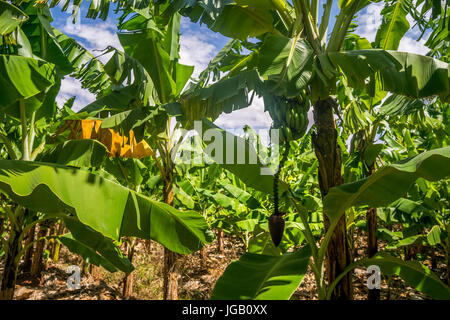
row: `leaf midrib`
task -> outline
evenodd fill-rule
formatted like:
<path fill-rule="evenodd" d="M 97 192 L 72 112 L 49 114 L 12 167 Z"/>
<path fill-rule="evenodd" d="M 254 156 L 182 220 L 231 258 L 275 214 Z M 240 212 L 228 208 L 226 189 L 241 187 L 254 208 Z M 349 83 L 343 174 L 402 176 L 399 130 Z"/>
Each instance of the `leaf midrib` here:
<path fill-rule="evenodd" d="M 382 48 L 386 50 L 386 47 L 390 37 L 390 35 L 392 32 L 393 25 L 395 24 L 399 9 L 400 5 L 401 5 L 403 0 L 399 0 L 396 5 L 393 13 L 391 21 L 390 21 L 384 42 Z"/>

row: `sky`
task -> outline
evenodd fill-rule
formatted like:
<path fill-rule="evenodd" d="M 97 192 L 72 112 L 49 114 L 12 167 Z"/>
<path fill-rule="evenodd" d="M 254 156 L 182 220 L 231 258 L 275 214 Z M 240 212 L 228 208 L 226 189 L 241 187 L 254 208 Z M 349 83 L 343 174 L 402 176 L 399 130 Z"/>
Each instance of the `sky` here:
<path fill-rule="evenodd" d="M 100 55 L 102 49 L 111 46 L 123 50 L 116 34 L 116 16 L 112 9 L 106 21 L 98 19 L 85 19 L 88 3 L 84 2 L 80 10 L 80 18 L 76 25 L 72 23 L 70 6 L 66 13 L 61 11 L 61 5 L 51 9 L 54 20 L 53 26 L 75 39 L 95 55 Z M 180 53 L 180 63 L 194 66 L 194 76 L 198 75 L 221 48 L 227 43 L 229 39 L 198 24 L 191 23 L 188 19 L 183 17 L 181 22 Z M 230 114 L 223 114 L 215 121 L 216 125 L 236 133 L 242 132 L 242 128 L 247 124 L 256 130 L 267 130 L 271 125 L 272 121 L 268 113 L 264 111 L 262 99 L 255 98 L 251 107 L 235 111 Z M 375 40 L 376 32 L 381 23 L 382 18 L 380 14 L 384 3 L 372 3 L 359 14 L 358 19 L 359 26 L 355 32 L 359 35 L 366 38 L 371 42 Z M 95 100 L 95 96 L 81 87 L 80 83 L 75 79 L 66 76 L 62 83 L 61 90 L 56 100 L 61 107 L 67 99 L 73 96 L 77 97 L 74 104 L 74 110 L 78 110 Z M 424 44 L 424 38 L 419 42 L 415 41 L 420 33 L 418 28 L 412 28 L 401 41 L 399 51 L 424 54 L 428 51 Z M 334 17 L 338 14 L 337 1 L 334 2 L 330 24 L 334 25 Z M 108 61 L 108 56 L 102 56 L 98 59 L 104 62 Z M 408 16 L 411 26 L 413 25 L 412 18 Z"/>

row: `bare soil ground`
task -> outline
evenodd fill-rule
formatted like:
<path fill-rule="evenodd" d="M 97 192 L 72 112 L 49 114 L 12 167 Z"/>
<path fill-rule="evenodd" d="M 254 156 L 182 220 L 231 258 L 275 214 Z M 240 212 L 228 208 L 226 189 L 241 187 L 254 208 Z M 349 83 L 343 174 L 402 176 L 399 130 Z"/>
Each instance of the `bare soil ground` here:
<path fill-rule="evenodd" d="M 119 300 L 124 299 L 122 292 L 124 273 L 120 272 L 110 273 L 103 269 L 94 266 L 90 272 L 81 275 L 81 289 L 69 289 L 66 282 L 68 277 L 67 267 L 71 265 L 82 265 L 82 259 L 72 254 L 66 249 L 62 247 L 59 260 L 56 264 L 49 259 L 40 279 L 32 279 L 26 274 L 19 274 L 14 298 L 38 300 L 44 299 L 103 300 Z M 244 245 L 240 239 L 235 237 L 225 237 L 223 252 L 219 252 L 217 241 L 207 245 L 204 253 L 200 251 L 188 256 L 184 256 L 179 259 L 179 299 L 209 299 L 212 290 L 216 281 L 222 274 L 230 262 L 238 259 L 245 251 Z M 134 278 L 133 295 L 130 299 L 138 299 L 149 300 L 162 298 L 162 282 L 163 246 L 151 241 L 150 247 L 144 240 L 137 243 L 133 263 L 136 268 L 133 274 Z M 400 279 L 395 277 L 390 280 L 390 286 L 384 278 L 381 285 L 381 299 L 413 299 L 417 300 L 428 299 L 425 295 L 409 287 Z M 313 273 L 309 270 L 300 286 L 291 298 L 296 300 L 317 299 L 316 289 Z M 354 296 L 356 300 L 367 299 L 367 289 L 366 285 L 367 277 L 365 269 L 356 269 L 354 280 Z M 355 258 L 365 256 L 366 245 L 363 237 L 355 236 L 355 246 L 359 249 L 354 251 Z M 437 256 L 437 265 L 432 269 L 443 279 L 446 269 L 443 257 Z M 425 260 L 425 264 L 431 267 L 431 261 Z"/>

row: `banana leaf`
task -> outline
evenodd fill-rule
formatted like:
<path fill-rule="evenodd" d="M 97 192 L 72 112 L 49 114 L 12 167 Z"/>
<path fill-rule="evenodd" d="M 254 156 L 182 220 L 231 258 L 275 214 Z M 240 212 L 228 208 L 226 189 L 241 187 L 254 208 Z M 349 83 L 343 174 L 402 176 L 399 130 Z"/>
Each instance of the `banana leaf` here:
<path fill-rule="evenodd" d="M 306 246 L 294 253 L 289 253 L 279 256 L 262 255 L 250 253 L 246 253 L 237 261 L 231 263 L 217 282 L 212 293 L 211 299 L 220 300 L 246 300 L 250 299 L 259 300 L 288 300 L 300 284 L 307 271 L 309 261 L 311 254 L 310 246 Z"/>
<path fill-rule="evenodd" d="M 329 192 L 325 197 L 323 202 L 324 206 L 324 211 L 333 222 L 337 222 L 347 209 L 353 206 L 360 206 L 367 205 L 371 207 L 382 207 L 387 206 L 397 199 L 402 197 L 416 180 L 421 177 L 430 181 L 436 181 L 444 178 L 450 175 L 450 147 L 446 147 L 425 152 L 416 156 L 405 159 L 397 163 L 386 166 L 379 169 L 369 177 L 358 181 L 331 188 Z"/>
<path fill-rule="evenodd" d="M 194 252 L 213 239 L 212 233 L 202 215 L 192 211 L 180 211 L 166 204 L 154 201 L 143 195 L 135 192 L 112 181 L 82 169 L 71 168 L 54 164 L 22 161 L 0 160 L 0 189 L 14 201 L 32 210 L 47 213 L 55 213 L 68 212 L 75 215 L 79 221 L 104 235 L 117 241 L 121 236 L 133 236 L 145 239 L 152 239 L 160 243 L 172 251 L 183 254 Z"/>

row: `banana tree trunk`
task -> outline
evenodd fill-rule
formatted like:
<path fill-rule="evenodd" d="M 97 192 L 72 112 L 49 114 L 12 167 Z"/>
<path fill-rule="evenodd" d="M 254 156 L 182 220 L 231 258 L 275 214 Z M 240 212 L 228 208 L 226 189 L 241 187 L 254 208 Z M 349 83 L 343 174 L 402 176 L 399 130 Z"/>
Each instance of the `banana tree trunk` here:
<path fill-rule="evenodd" d="M 447 283 L 450 288 L 450 253 L 447 253 Z"/>
<path fill-rule="evenodd" d="M 218 250 L 220 254 L 224 253 L 224 234 L 223 230 L 219 230 L 218 235 Z"/>
<path fill-rule="evenodd" d="M 366 213 L 366 217 L 368 232 L 368 244 L 367 253 L 369 258 L 375 255 L 378 251 L 377 240 L 376 236 L 377 224 L 377 212 L 376 208 L 369 208 Z M 380 300 L 380 289 L 369 289 L 368 294 L 368 300 Z"/>
<path fill-rule="evenodd" d="M 38 277 L 40 276 L 44 266 L 43 261 L 43 257 L 45 245 L 45 239 L 43 239 L 36 242 L 36 245 L 32 260 L 31 270 L 30 274 L 34 277 Z M 41 223 L 39 226 L 39 230 L 37 235 L 37 239 L 39 239 L 47 236 L 48 234 L 48 225 L 45 223 Z"/>
<path fill-rule="evenodd" d="M 377 208 L 369 208 L 366 213 L 367 230 L 368 232 L 367 241 L 368 245 L 367 252 L 369 258 L 373 257 L 378 251 L 377 239 L 376 235 L 377 225 Z M 380 289 L 369 289 L 368 296 L 368 300 L 380 300 Z M 375 172 L 375 166 L 371 165 L 368 172 L 367 176 L 369 176 Z"/>
<path fill-rule="evenodd" d="M 178 300 L 178 282 L 177 259 L 177 254 L 173 252 L 166 248 L 164 248 L 164 255 L 163 278 L 163 300 Z M 170 205 L 173 205 L 173 185 L 172 172 L 169 172 L 167 176 L 167 182 L 164 183 L 164 202 Z"/>
<path fill-rule="evenodd" d="M 319 162 L 318 173 L 318 177 L 322 198 L 326 195 L 331 187 L 337 186 L 343 183 L 341 172 L 342 161 L 340 148 L 337 142 L 337 133 L 335 124 L 333 111 L 337 105 L 335 101 L 330 97 L 324 100 L 319 100 L 315 103 L 313 114 L 317 132 L 312 135 L 312 142 Z M 349 243 L 347 238 L 346 225 L 346 219 L 345 214 L 340 220 L 334 231 L 326 251 L 326 263 L 327 279 L 329 284 L 333 282 L 336 278 L 352 261 Z M 342 299 L 347 300 L 352 299 L 352 275 L 349 271 L 336 286 L 331 296 L 331 299 Z M 324 215 L 324 220 L 325 230 L 328 230 L 330 223 L 328 217 Z"/>
<path fill-rule="evenodd" d="M 1 236 L 4 230 L 4 225 L 5 221 L 1 216 L 0 219 L 0 236 Z"/>
<path fill-rule="evenodd" d="M 204 245 L 200 251 L 201 261 L 201 266 L 202 268 L 206 268 L 207 266 L 207 251 L 205 246 Z"/>
<path fill-rule="evenodd" d="M 125 298 L 129 298 L 132 296 L 133 292 L 133 283 L 134 281 L 133 272 L 130 273 L 125 275 L 123 282 L 123 295 Z M 135 244 L 135 238 L 131 241 L 132 242 L 127 244 L 127 257 L 131 264 L 133 261 L 134 252 Z"/>
<path fill-rule="evenodd" d="M 178 275 L 176 261 L 177 263 L 177 256 L 175 252 L 173 252 L 166 248 L 164 248 L 164 293 L 164 300 L 178 300 Z"/>
<path fill-rule="evenodd" d="M 446 248 L 447 266 L 447 283 L 449 287 L 450 285 L 450 222 L 446 227 L 447 234 L 447 238 L 445 242 L 446 244 Z"/>
<path fill-rule="evenodd" d="M 28 232 L 25 238 L 25 246 L 29 245 L 28 249 L 26 249 L 24 256 L 24 261 L 21 270 L 25 272 L 30 272 L 31 268 L 33 254 L 34 250 L 34 246 L 30 243 L 34 242 L 36 226 L 32 226 Z"/>
<path fill-rule="evenodd" d="M 20 240 L 22 231 L 21 228 L 21 224 L 15 226 L 11 226 L 10 235 L 8 241 L 8 245 L 4 268 L 1 281 L 0 290 L 0 300 L 12 300 L 14 296 L 14 292 L 17 276 L 18 268 L 20 260 L 21 242 Z M 17 221 L 21 221 L 20 217 Z"/>

